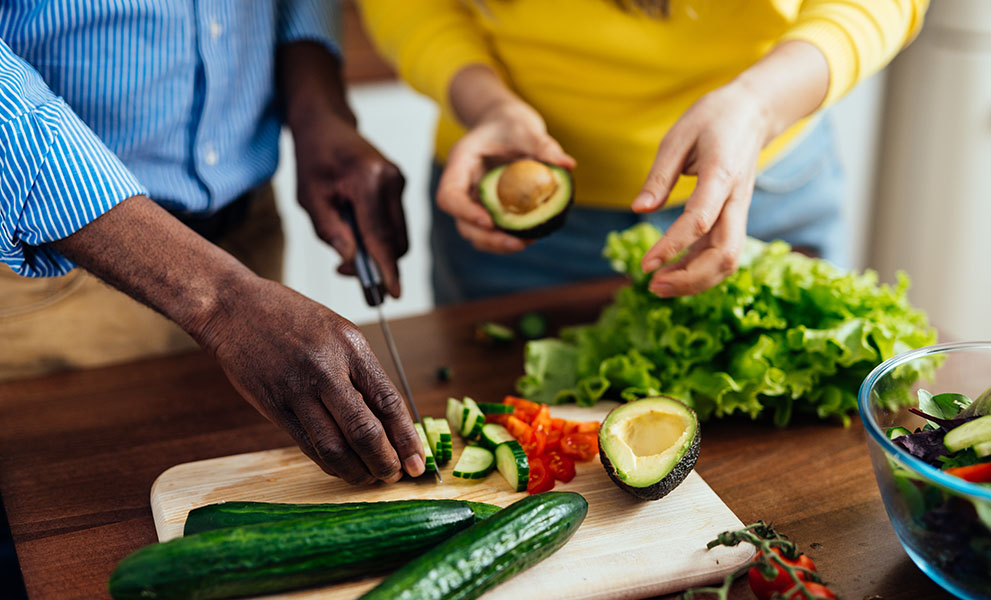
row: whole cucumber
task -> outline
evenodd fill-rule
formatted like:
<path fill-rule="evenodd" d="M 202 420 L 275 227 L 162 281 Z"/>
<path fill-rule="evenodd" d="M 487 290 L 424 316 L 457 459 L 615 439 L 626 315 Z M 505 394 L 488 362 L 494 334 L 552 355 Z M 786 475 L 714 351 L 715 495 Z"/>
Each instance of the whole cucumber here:
<path fill-rule="evenodd" d="M 475 522 L 475 513 L 463 502 L 450 500 L 412 506 L 401 502 L 379 503 L 356 510 L 218 529 L 147 546 L 124 558 L 110 576 L 109 592 L 116 600 L 209 600 L 270 593 L 328 583 L 387 570 L 409 560 Z"/>
<path fill-rule="evenodd" d="M 189 512 L 185 521 L 183 535 L 187 536 L 206 531 L 229 527 L 292 519 L 309 516 L 337 514 L 364 509 L 379 504 L 401 504 L 410 508 L 428 506 L 437 502 L 446 503 L 450 500 L 404 500 L 387 502 L 312 503 L 301 504 L 295 503 L 279 503 L 235 501 L 205 505 L 194 509 Z M 501 509 L 497 506 L 478 502 L 462 501 L 473 509 L 477 520 L 485 519 Z"/>
<path fill-rule="evenodd" d="M 573 492 L 547 492 L 526 497 L 456 535 L 400 568 L 363 596 L 360 600 L 466 600 L 476 598 L 489 589 L 546 558 L 566 543 L 584 520 L 587 513 L 587 502 L 581 495 Z"/>

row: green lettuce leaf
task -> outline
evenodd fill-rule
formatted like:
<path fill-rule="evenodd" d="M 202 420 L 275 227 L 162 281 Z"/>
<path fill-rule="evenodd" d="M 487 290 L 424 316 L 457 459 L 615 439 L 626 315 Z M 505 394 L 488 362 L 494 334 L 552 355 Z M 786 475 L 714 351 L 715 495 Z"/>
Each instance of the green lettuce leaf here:
<path fill-rule="evenodd" d="M 670 394 L 693 406 L 702 419 L 741 413 L 757 418 L 767 414 L 778 426 L 786 426 L 797 412 L 848 422 L 856 407 L 858 385 L 876 364 L 901 352 L 936 342 L 936 337 L 923 312 L 912 307 L 907 300 L 908 278 L 900 272 L 895 286 L 879 284 L 876 272 L 848 273 L 824 261 L 793 253 L 787 244 L 748 239 L 737 271 L 717 286 L 692 297 L 660 299 L 646 290 L 650 277 L 639 269 L 643 254 L 660 239 L 662 233 L 648 223 L 608 235 L 604 252 L 614 269 L 629 276 L 632 283 L 622 288 L 594 323 L 563 329 L 559 339 L 546 339 L 528 343 L 525 354 L 525 374 L 518 382 L 518 391 L 527 398 L 546 403 L 574 402 L 588 406 L 602 399 L 630 400 L 658 393 Z M 895 374 L 908 386 L 935 366 L 917 362 Z M 912 402 L 908 387 L 883 399 L 893 405 Z"/>

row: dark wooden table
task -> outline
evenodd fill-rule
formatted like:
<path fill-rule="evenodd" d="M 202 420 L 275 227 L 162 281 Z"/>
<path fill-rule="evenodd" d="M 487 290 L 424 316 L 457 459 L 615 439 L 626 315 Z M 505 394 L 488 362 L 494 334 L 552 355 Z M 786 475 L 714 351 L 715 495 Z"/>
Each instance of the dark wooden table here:
<path fill-rule="evenodd" d="M 202 353 L 0 384 L 0 486 L 27 589 L 32 599 L 105 599 L 108 576 L 121 557 L 156 539 L 148 497 L 152 481 L 165 469 L 179 463 L 291 445 L 291 439 L 261 417 L 237 395 L 214 362 Z M 748 419 L 706 423 L 698 471 L 743 522 L 772 521 L 815 559 L 822 575 L 847 599 L 921 600 L 948 596 L 911 563 L 896 539 L 884 511 L 867 454 L 863 430 L 858 421 L 848 428 L 824 423 L 803 423 L 783 431 Z M 453 393 L 498 402 L 522 372 L 522 344 L 493 348 L 473 342 L 473 324 L 484 319 L 510 322 L 529 309 L 550 314 L 552 326 L 592 321 L 618 284 L 604 281 L 441 309 L 422 316 L 394 321 L 391 325 L 422 412 L 442 415 L 442 401 Z M 385 365 L 390 361 L 377 325 L 363 328 Z M 439 364 L 453 367 L 454 381 L 439 384 L 433 377 Z M 744 583 L 737 582 L 733 598 L 752 598 Z"/>

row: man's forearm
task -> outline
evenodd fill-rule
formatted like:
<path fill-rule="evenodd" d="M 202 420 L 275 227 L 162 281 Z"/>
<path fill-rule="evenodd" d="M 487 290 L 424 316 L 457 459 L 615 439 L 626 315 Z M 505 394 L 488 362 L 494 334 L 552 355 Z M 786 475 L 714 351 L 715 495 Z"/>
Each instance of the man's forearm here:
<path fill-rule="evenodd" d="M 315 118 L 323 118 L 328 114 L 336 115 L 353 127 L 357 121 L 347 102 L 340 61 L 323 45 L 313 42 L 296 42 L 279 46 L 277 53 L 277 83 L 285 120 L 292 130 L 302 127 Z"/>
<path fill-rule="evenodd" d="M 137 196 L 126 200 L 70 236 L 52 243 L 55 249 L 109 284 L 169 317 L 203 345 L 210 319 L 237 295 L 238 286 L 254 277 L 251 271 L 227 253 L 195 233 L 145 196 Z"/>

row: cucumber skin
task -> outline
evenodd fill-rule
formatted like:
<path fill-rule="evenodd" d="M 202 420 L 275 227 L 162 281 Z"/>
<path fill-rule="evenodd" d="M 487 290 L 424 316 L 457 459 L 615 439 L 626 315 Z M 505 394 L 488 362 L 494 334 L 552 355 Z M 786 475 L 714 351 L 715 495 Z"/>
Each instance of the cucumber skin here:
<path fill-rule="evenodd" d="M 411 507 L 400 502 L 380 504 L 358 510 L 219 529 L 144 547 L 124 558 L 111 575 L 108 586 L 112 597 L 118 600 L 211 600 L 269 593 L 329 583 L 348 578 L 381 572 L 405 562 L 471 525 L 475 519 L 474 511 L 462 502 L 451 501 L 427 507 Z"/>
<path fill-rule="evenodd" d="M 579 527 L 587 513 L 587 501 L 576 492 L 546 492 L 521 499 L 490 518 L 459 533 L 396 571 L 358 600 L 469 600 L 478 597 L 494 586 L 541 561 L 565 544 Z"/>
<path fill-rule="evenodd" d="M 386 502 L 356 502 L 346 503 L 306 504 L 253 502 L 235 501 L 201 506 L 190 511 L 185 522 L 183 535 L 188 536 L 207 531 L 224 528 L 287 520 L 310 516 L 340 514 L 380 505 L 403 504 L 412 508 L 435 505 L 439 502 L 446 505 L 450 500 L 403 500 Z M 500 510 L 498 506 L 484 503 L 465 501 L 453 501 L 463 503 L 473 510 L 477 520 L 482 520 Z"/>

